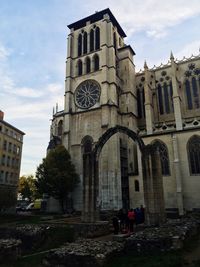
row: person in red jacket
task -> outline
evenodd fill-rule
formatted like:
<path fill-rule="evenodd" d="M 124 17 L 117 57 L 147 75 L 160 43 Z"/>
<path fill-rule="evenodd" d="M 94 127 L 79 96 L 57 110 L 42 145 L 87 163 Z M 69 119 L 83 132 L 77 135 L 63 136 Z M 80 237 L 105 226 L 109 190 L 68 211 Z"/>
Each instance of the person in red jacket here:
<path fill-rule="evenodd" d="M 133 231 L 133 228 L 135 220 L 135 213 L 133 209 L 130 209 L 128 212 L 129 226 L 129 230 L 132 234 Z"/>

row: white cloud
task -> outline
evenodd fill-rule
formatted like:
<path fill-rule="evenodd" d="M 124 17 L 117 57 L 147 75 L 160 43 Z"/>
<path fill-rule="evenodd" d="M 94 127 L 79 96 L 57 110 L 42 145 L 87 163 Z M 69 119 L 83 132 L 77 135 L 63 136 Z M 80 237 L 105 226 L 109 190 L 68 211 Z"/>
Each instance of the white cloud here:
<path fill-rule="evenodd" d="M 137 31 L 145 31 L 147 35 L 157 38 L 163 38 L 167 33 L 167 28 L 168 28 L 182 22 L 187 19 L 194 16 L 200 14 L 200 0 L 190 0 L 189 2 L 186 0 L 170 0 L 166 1 L 154 0 L 145 0 L 147 1 L 133 0 L 120 1 L 110 0 L 102 0 L 98 2 L 95 2 L 95 6 L 96 10 L 100 10 L 106 6 L 110 7 L 111 10 L 117 19 L 126 31 L 128 37 L 131 37 L 132 34 Z M 94 2 L 90 0 L 87 5 L 90 10 L 93 3 Z"/>
<path fill-rule="evenodd" d="M 184 57 L 188 58 L 192 56 L 192 54 L 195 55 L 195 56 L 200 54 L 200 38 L 199 40 L 192 42 L 183 47 L 178 53 L 174 54 L 175 57 L 179 60 L 180 60 Z"/>

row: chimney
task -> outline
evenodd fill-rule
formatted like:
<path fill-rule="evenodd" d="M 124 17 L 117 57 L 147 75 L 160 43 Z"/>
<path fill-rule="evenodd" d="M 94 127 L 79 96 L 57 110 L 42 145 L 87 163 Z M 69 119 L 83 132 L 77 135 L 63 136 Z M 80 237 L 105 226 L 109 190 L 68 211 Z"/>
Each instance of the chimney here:
<path fill-rule="evenodd" d="M 3 120 L 4 118 L 4 112 L 0 110 L 0 120 Z"/>

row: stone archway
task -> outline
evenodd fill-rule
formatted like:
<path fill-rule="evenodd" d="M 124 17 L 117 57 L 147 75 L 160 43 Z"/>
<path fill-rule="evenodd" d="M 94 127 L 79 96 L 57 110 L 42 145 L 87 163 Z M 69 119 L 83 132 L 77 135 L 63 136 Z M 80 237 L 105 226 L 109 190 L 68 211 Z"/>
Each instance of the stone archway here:
<path fill-rule="evenodd" d="M 120 126 L 116 126 L 107 130 L 99 139 L 93 150 L 91 152 L 89 156 L 90 160 L 86 162 L 83 166 L 85 175 L 90 181 L 89 185 L 87 185 L 87 190 L 84 189 L 84 197 L 85 199 L 83 205 L 82 220 L 86 222 L 93 222 L 98 220 L 98 211 L 99 179 L 99 156 L 101 151 L 103 147 L 110 138 L 115 134 L 119 132 L 128 135 L 133 141 L 137 143 L 141 152 L 141 156 L 143 176 L 143 180 L 144 196 L 146 211 L 146 220 L 147 224 L 160 224 L 165 220 L 163 188 L 162 176 L 161 169 L 161 164 L 159 156 L 159 152 L 156 148 L 151 145 L 145 145 L 142 139 L 134 132 L 126 127 Z M 85 170 L 89 170 L 88 172 Z"/>

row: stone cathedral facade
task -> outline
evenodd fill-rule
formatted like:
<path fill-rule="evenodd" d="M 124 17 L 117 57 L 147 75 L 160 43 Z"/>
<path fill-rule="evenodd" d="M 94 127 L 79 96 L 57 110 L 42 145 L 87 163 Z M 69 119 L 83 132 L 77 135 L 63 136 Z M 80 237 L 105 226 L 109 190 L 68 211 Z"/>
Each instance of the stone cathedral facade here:
<path fill-rule="evenodd" d="M 135 53 L 130 45 L 124 44 L 125 33 L 109 9 L 105 9 L 69 25 L 70 33 L 68 37 L 64 103 L 64 110 L 54 112 L 51 127 L 51 141 L 56 140 L 64 145 L 70 153 L 81 181 L 78 187 L 73 194 L 73 205 L 76 210 L 82 209 L 84 183 L 83 154 L 97 143 L 99 139 L 108 129 L 117 125 L 124 126 L 138 134 L 146 144 L 156 144 L 159 148 L 163 179 L 165 208 L 176 210 L 181 214 L 186 210 L 200 209 L 200 75 L 200 55 L 178 61 L 174 60 L 172 52 L 168 64 L 149 69 L 145 61 L 144 69 L 138 73 L 135 72 L 134 57 Z M 137 144 L 124 134 L 118 133 L 110 138 L 101 151 L 99 167 L 99 189 L 98 204 L 101 210 L 116 210 L 122 208 L 134 208 L 144 204 L 142 167 L 141 160 L 141 154 Z"/>

